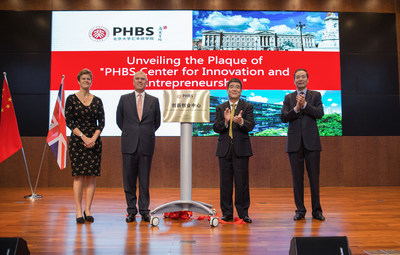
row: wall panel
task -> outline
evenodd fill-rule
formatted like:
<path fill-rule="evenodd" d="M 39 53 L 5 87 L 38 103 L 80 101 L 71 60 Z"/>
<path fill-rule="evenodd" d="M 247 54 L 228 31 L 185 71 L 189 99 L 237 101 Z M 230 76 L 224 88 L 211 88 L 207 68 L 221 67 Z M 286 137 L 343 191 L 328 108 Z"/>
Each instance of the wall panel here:
<path fill-rule="evenodd" d="M 320 181 L 322 186 L 357 186 L 400 185 L 400 140 L 400 136 L 386 137 L 322 137 L 321 168 Z M 286 137 L 252 137 L 254 156 L 250 158 L 250 187 L 291 187 L 292 183 L 289 161 L 285 151 Z M 180 184 L 180 142 L 178 137 L 156 137 L 156 148 L 153 160 L 151 176 L 151 187 L 177 188 Z M 200 188 L 214 188 L 219 187 L 219 173 L 218 160 L 215 154 L 217 142 L 217 137 L 201 138 L 197 137 L 192 140 L 193 153 L 192 158 L 193 187 Z M 122 157 L 120 151 L 120 137 L 103 137 L 102 176 L 97 179 L 97 186 L 102 187 L 122 187 Z M 70 166 L 63 170 L 59 170 L 55 157 L 47 146 L 39 181 L 39 187 L 67 187 L 72 185 L 71 171 Z M 20 151 L 0 164 L 0 187 L 29 187 L 24 162 L 21 151 Z M 33 185 L 35 184 L 45 142 L 45 137 L 22 137 L 23 144 Z"/>

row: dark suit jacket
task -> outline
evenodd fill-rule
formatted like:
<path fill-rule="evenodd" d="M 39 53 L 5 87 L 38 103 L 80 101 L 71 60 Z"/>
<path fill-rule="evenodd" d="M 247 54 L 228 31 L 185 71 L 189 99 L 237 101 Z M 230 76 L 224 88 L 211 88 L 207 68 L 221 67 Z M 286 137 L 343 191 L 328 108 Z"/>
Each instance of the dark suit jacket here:
<path fill-rule="evenodd" d="M 248 132 L 252 131 L 255 125 L 253 109 L 253 105 L 242 100 L 239 101 L 234 114 L 235 116 L 239 114 L 243 109 L 242 116 L 245 122 L 241 128 L 239 124 L 232 122 L 233 126 L 232 127 L 233 137 L 234 151 L 237 156 L 253 156 L 250 139 Z M 224 113 L 225 109 L 230 107 L 229 102 L 226 102 L 216 107 L 216 118 L 214 123 L 213 128 L 215 132 L 219 133 L 217 149 L 216 156 L 220 157 L 224 157 L 227 153 L 229 148 L 230 141 L 229 132 L 229 124 L 226 128 L 225 123 Z"/>
<path fill-rule="evenodd" d="M 121 140 L 121 149 L 122 153 L 134 153 L 139 145 L 144 155 L 153 155 L 155 144 L 155 131 L 159 128 L 161 120 L 160 108 L 158 98 L 157 98 L 146 93 L 144 99 L 142 119 L 140 122 L 137 112 L 135 94 L 134 92 L 121 96 L 117 109 L 116 117 L 117 119 L 117 124 L 122 131 Z"/>
<path fill-rule="evenodd" d="M 297 90 L 285 96 L 281 113 L 281 120 L 285 123 L 289 122 L 286 152 L 295 152 L 299 150 L 301 145 L 301 139 L 303 142 L 305 149 L 313 151 L 321 151 L 321 145 L 316 119 L 320 119 L 324 115 L 320 92 L 307 90 L 305 99 L 307 103 L 306 107 L 297 114 L 294 110 L 296 103 Z"/>

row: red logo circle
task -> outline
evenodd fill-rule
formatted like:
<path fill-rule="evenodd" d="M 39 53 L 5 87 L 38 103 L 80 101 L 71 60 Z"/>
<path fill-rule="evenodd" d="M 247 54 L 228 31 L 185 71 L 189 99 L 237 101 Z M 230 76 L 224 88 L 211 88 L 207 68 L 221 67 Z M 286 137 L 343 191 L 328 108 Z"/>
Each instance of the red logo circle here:
<path fill-rule="evenodd" d="M 107 28 L 100 26 L 99 26 L 92 28 L 89 32 L 89 36 L 93 41 L 97 41 L 98 42 L 103 41 L 107 39 L 109 35 L 109 30 L 108 32 Z"/>
<path fill-rule="evenodd" d="M 102 38 L 106 37 L 106 31 L 103 29 L 98 28 L 100 29 L 96 29 L 92 32 L 92 36 L 97 39 L 104 39 Z"/>

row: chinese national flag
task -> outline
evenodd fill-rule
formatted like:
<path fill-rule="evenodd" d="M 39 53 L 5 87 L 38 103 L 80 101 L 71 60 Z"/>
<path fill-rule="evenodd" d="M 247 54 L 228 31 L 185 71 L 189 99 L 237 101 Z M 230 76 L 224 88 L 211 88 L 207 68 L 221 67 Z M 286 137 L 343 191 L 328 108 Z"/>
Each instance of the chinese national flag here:
<path fill-rule="evenodd" d="M 2 94 L 1 114 L 0 125 L 0 163 L 22 148 L 22 145 L 17 122 L 12 101 L 10 92 L 5 75 L 4 78 Z"/>

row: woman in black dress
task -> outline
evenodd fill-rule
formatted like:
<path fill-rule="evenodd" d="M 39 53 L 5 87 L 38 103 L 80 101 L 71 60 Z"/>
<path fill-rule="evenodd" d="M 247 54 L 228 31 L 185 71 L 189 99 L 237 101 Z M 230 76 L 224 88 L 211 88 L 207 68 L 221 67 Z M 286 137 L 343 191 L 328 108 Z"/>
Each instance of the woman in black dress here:
<path fill-rule="evenodd" d="M 77 223 L 92 222 L 94 221 L 91 211 L 91 206 L 95 191 L 96 185 L 96 176 L 100 176 L 102 145 L 100 134 L 104 127 L 105 122 L 103 105 L 101 99 L 90 93 L 90 88 L 92 84 L 92 75 L 91 71 L 87 69 L 83 69 L 77 76 L 80 89 L 77 93 L 71 95 L 66 99 L 65 112 L 67 126 L 72 132 L 69 145 L 69 156 L 70 156 L 73 180 L 73 185 L 74 197 L 76 205 L 76 219 Z M 82 212 L 82 205 L 83 187 L 86 179 L 86 193 L 85 210 Z"/>

